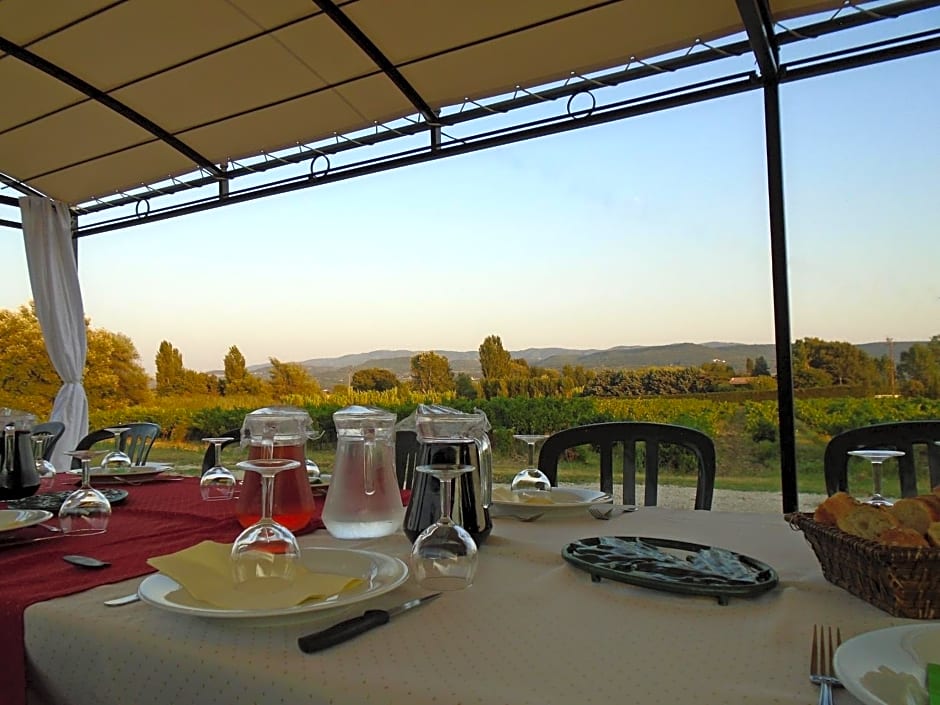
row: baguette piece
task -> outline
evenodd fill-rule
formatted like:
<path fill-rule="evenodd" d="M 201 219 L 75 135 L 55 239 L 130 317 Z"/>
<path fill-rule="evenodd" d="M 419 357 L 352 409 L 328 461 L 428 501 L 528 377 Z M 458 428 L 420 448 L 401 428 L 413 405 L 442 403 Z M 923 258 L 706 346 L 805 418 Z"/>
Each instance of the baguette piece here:
<path fill-rule="evenodd" d="M 924 535 L 911 528 L 902 526 L 887 529 L 880 534 L 877 539 L 881 543 L 889 546 L 908 547 L 929 547 L 929 544 Z"/>
<path fill-rule="evenodd" d="M 814 513 L 814 519 L 817 523 L 825 525 L 837 525 L 838 518 L 846 515 L 854 508 L 861 503 L 846 492 L 837 492 L 830 496 L 819 505 Z"/>
<path fill-rule="evenodd" d="M 837 519 L 837 525 L 840 530 L 864 539 L 877 541 L 879 536 L 886 530 L 899 527 L 900 523 L 895 516 L 882 507 L 866 504 L 859 504 Z"/>
<path fill-rule="evenodd" d="M 935 547 L 940 547 L 940 522 L 933 522 L 928 528 L 926 534 L 926 538 L 930 544 Z"/>
<path fill-rule="evenodd" d="M 912 529 L 922 536 L 926 533 L 930 524 L 940 520 L 940 506 L 935 505 L 930 499 L 919 497 L 897 499 L 892 506 L 888 507 L 888 511 L 897 518 L 901 526 Z M 931 495 L 931 499 L 936 499 Z"/>

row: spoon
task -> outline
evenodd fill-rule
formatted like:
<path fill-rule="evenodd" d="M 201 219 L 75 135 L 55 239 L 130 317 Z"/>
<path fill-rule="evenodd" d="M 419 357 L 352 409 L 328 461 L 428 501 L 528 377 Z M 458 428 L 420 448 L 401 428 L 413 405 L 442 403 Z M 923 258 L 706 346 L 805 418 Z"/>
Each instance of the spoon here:
<path fill-rule="evenodd" d="M 80 555 L 71 554 L 62 556 L 65 561 L 81 567 L 98 569 L 107 567 L 111 565 L 109 562 L 102 561 L 96 558 Z"/>

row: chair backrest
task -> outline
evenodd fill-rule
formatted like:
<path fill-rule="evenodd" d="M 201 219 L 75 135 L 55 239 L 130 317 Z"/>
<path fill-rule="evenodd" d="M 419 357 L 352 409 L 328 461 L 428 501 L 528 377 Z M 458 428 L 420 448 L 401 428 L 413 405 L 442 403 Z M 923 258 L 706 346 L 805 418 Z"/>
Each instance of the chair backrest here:
<path fill-rule="evenodd" d="M 826 446 L 824 457 L 824 469 L 827 491 L 830 495 L 838 491 L 848 491 L 848 451 L 866 449 L 886 449 L 903 451 L 905 455 L 897 458 L 901 497 L 918 495 L 915 458 L 915 446 L 926 445 L 930 486 L 926 491 L 940 484 L 940 446 L 935 445 L 940 439 L 940 420 L 908 421 L 877 424 L 848 430 L 833 437 Z"/>
<path fill-rule="evenodd" d="M 61 422 L 51 421 L 37 424 L 32 428 L 32 435 L 43 434 L 48 434 L 48 438 L 43 447 L 43 458 L 46 460 L 51 460 L 52 454 L 55 447 L 65 430 L 65 425 Z"/>
<path fill-rule="evenodd" d="M 557 486 L 558 460 L 568 448 L 588 444 L 598 447 L 600 455 L 600 487 L 603 492 L 613 493 L 613 449 L 616 444 L 623 444 L 623 486 L 624 502 L 628 504 L 636 503 L 636 448 L 639 441 L 645 444 L 644 505 L 651 506 L 657 505 L 660 449 L 664 445 L 675 445 L 688 449 L 697 460 L 698 474 L 695 509 L 710 510 L 712 502 L 716 467 L 714 443 L 705 433 L 687 427 L 647 422 L 608 422 L 574 427 L 554 433 L 543 443 L 539 454 L 538 467 L 549 479 L 553 486 Z"/>
<path fill-rule="evenodd" d="M 419 447 L 415 431 L 405 430 L 398 430 L 396 434 L 395 456 L 396 470 L 399 486 L 403 489 L 411 489 L 414 481 L 414 475 L 417 462 Z"/>
<path fill-rule="evenodd" d="M 145 422 L 124 423 L 114 426 L 128 429 L 121 434 L 120 447 L 131 459 L 133 465 L 140 466 L 145 464 L 153 444 L 160 430 L 160 425 L 153 423 Z M 75 450 L 86 450 L 91 448 L 96 444 L 113 438 L 113 433 L 104 429 L 100 429 L 91 432 L 78 442 Z M 71 465 L 73 469 L 81 467 L 81 462 L 73 458 Z"/>
<path fill-rule="evenodd" d="M 205 474 L 206 471 L 213 467 L 215 462 L 214 449 L 214 444 L 209 444 L 204 454 L 202 462 L 201 474 Z M 227 431 L 216 437 L 229 439 L 221 444 L 221 448 L 225 448 L 233 443 L 237 443 L 241 437 L 241 428 Z"/>

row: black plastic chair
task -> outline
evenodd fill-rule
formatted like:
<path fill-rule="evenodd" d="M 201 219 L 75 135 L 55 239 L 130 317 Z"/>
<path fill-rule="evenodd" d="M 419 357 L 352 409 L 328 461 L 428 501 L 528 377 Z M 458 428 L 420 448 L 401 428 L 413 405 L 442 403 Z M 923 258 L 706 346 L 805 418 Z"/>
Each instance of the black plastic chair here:
<path fill-rule="evenodd" d="M 214 444 L 209 444 L 204 454 L 202 462 L 201 474 L 205 474 L 205 472 L 215 465 L 215 448 Z M 217 438 L 224 438 L 229 439 L 222 443 L 220 451 L 233 443 L 237 443 L 241 437 L 241 429 L 233 429 L 220 434 Z"/>
<path fill-rule="evenodd" d="M 61 422 L 50 421 L 37 424 L 32 428 L 31 435 L 49 434 L 43 446 L 43 459 L 50 461 L 55 447 L 65 430 L 65 425 Z"/>
<path fill-rule="evenodd" d="M 714 443 L 707 435 L 697 430 L 681 426 L 643 422 L 608 422 L 574 427 L 554 433 L 545 440 L 539 454 L 538 467 L 549 479 L 553 486 L 557 486 L 558 461 L 567 449 L 586 444 L 598 447 L 600 455 L 600 490 L 609 493 L 613 493 L 613 447 L 618 444 L 623 444 L 623 487 L 624 503 L 636 504 L 636 451 L 638 442 L 643 442 L 645 447 L 644 504 L 651 507 L 657 505 L 660 449 L 666 444 L 686 448 L 697 459 L 698 477 L 694 509 L 709 510 L 712 504 L 716 467 Z"/>
<path fill-rule="evenodd" d="M 900 487 L 902 497 L 914 496 L 918 494 L 915 457 L 915 448 L 922 445 L 926 447 L 930 488 L 940 485 L 940 446 L 935 445 L 940 439 L 940 420 L 907 421 L 877 424 L 848 430 L 833 437 L 826 446 L 824 457 L 824 469 L 827 491 L 831 495 L 838 491 L 848 491 L 848 450 L 883 449 L 903 451 L 906 455 L 896 458 Z"/>
<path fill-rule="evenodd" d="M 419 447 L 415 431 L 405 430 L 398 430 L 396 434 L 395 448 L 396 454 L 396 472 L 399 485 L 402 489 L 411 489 L 414 481 L 414 475 L 417 462 Z"/>
<path fill-rule="evenodd" d="M 120 443 L 120 449 L 130 457 L 133 465 L 140 466 L 145 464 L 153 444 L 160 431 L 160 426 L 154 423 L 144 422 L 135 422 L 133 423 L 117 424 L 115 428 L 119 427 L 128 429 L 121 434 Z M 100 429 L 91 432 L 79 441 L 75 450 L 87 450 L 99 443 L 109 440 L 113 442 L 114 434 L 104 429 Z M 71 465 L 73 469 L 81 468 L 81 462 L 73 457 Z"/>

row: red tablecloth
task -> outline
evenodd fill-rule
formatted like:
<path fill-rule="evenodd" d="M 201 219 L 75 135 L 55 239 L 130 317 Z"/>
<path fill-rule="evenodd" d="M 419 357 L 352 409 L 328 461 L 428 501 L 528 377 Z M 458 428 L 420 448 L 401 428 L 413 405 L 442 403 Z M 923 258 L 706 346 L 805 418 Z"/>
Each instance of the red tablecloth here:
<path fill-rule="evenodd" d="M 204 502 L 200 496 L 197 477 L 178 481 L 156 481 L 136 486 L 120 486 L 128 491 L 128 498 L 114 507 L 107 533 L 85 536 L 63 536 L 31 544 L 4 547 L 0 541 L 0 649 L 7 666 L 0 670 L 0 692 L 8 705 L 24 705 L 26 698 L 26 662 L 24 644 L 24 611 L 30 604 L 154 572 L 145 561 L 150 557 L 180 550 L 203 540 L 233 541 L 242 528 L 234 517 L 235 501 Z M 60 559 L 67 554 L 89 555 L 111 563 L 107 568 L 94 570 L 74 566 Z M 316 516 L 302 533 L 308 533 L 323 526 L 319 517 L 324 498 L 318 495 Z M 57 536 L 38 526 L 16 532 L 18 536 Z M 75 478 L 64 476 L 57 481 L 56 490 L 71 488 Z M 10 532 L 0 538 L 7 540 L 13 537 Z"/>

